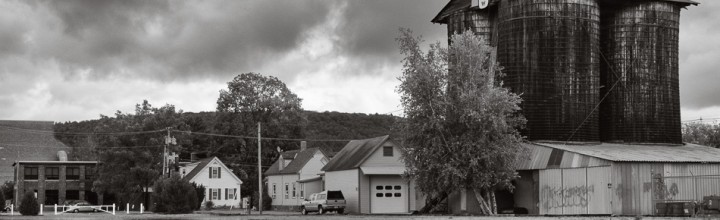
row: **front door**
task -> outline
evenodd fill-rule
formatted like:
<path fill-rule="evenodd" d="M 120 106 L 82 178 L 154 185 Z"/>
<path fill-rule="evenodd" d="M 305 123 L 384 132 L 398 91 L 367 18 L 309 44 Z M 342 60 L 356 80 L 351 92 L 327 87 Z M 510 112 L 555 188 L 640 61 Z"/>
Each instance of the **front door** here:
<path fill-rule="evenodd" d="M 371 190 L 370 191 L 370 201 L 371 213 L 408 213 L 408 184 L 400 175 L 375 175 L 370 177 Z"/>

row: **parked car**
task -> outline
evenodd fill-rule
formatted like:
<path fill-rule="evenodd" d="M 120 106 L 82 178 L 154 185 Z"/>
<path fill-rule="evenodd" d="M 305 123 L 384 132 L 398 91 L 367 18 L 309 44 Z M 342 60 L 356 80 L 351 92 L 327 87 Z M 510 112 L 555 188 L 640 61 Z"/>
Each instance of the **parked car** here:
<path fill-rule="evenodd" d="M 70 206 L 66 208 L 66 212 L 75 212 L 73 213 L 82 212 L 96 212 L 99 210 L 95 208 L 95 206 L 91 204 L 86 201 L 80 200 L 76 200 L 69 203 Z"/>
<path fill-rule="evenodd" d="M 314 193 L 301 204 L 301 214 L 305 215 L 310 212 L 318 212 L 320 215 L 328 211 L 337 211 L 337 213 L 342 214 L 346 206 L 346 201 L 341 191 L 325 191 L 318 193 Z"/>

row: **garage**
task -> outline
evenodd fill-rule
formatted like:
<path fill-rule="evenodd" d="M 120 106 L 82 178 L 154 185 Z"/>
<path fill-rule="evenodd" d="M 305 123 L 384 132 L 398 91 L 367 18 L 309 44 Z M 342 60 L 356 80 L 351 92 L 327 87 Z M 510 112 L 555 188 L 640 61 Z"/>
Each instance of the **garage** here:
<path fill-rule="evenodd" d="M 408 206 L 408 184 L 400 175 L 374 175 L 370 177 L 370 211 L 375 214 L 386 213 L 409 213 Z"/>

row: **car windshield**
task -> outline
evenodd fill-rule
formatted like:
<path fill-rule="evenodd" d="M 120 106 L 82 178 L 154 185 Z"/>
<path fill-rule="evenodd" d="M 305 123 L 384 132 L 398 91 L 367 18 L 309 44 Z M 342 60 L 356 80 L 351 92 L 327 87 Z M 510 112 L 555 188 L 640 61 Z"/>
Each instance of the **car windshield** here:
<path fill-rule="evenodd" d="M 344 199 L 344 197 L 341 191 L 328 191 L 327 194 L 328 196 L 326 197 L 330 200 L 339 200 Z"/>

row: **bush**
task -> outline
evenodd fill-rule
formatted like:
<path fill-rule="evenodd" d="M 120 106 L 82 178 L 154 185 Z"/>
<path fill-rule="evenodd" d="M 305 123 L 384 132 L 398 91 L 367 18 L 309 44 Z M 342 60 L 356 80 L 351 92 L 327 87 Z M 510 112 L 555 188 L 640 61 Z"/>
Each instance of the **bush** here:
<path fill-rule="evenodd" d="M 271 210 L 272 206 L 272 199 L 267 193 L 267 191 L 266 190 L 264 194 L 263 192 L 263 210 Z M 253 204 L 255 207 L 259 207 L 258 204 L 259 201 L 257 192 L 255 192 L 253 198 Z"/>
<path fill-rule="evenodd" d="M 168 213 L 172 214 L 181 213 L 192 213 L 197 205 L 197 197 L 195 188 L 189 183 L 182 180 L 178 175 L 174 175 L 169 178 L 160 178 L 154 183 L 152 201 L 154 205 L 153 211 L 160 213 Z"/>
<path fill-rule="evenodd" d="M 6 205 L 5 202 L 5 197 L 3 193 L 0 193 L 0 211 L 1 213 L 4 209 Z"/>
<path fill-rule="evenodd" d="M 195 208 L 195 210 L 199 210 L 201 208 L 202 202 L 205 197 L 205 192 L 206 188 L 202 185 L 199 185 L 199 186 L 195 183 L 193 181 L 192 185 L 194 188 L 196 193 L 197 199 L 197 205 Z"/>
<path fill-rule="evenodd" d="M 40 206 L 33 192 L 27 192 L 23 197 L 22 201 L 20 205 L 20 210 L 19 210 L 22 215 L 38 215 L 38 214 L 40 210 Z"/>
<path fill-rule="evenodd" d="M 207 201 L 205 204 L 206 211 L 207 210 L 212 210 L 214 207 L 214 203 L 211 201 Z"/>
<path fill-rule="evenodd" d="M 3 194 L 6 200 L 14 200 L 14 182 L 12 181 L 6 181 L 0 188 L 1 194 Z"/>

